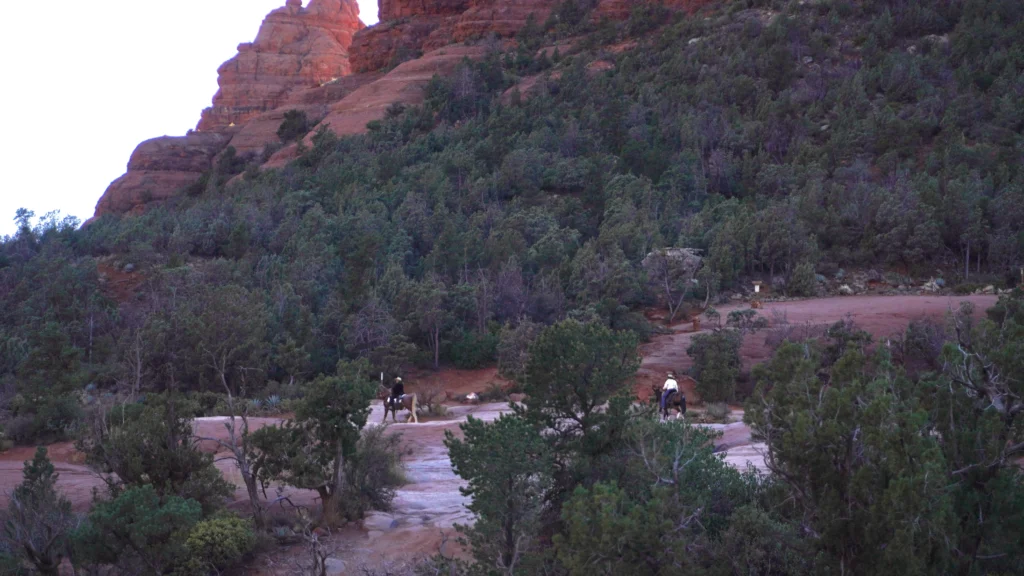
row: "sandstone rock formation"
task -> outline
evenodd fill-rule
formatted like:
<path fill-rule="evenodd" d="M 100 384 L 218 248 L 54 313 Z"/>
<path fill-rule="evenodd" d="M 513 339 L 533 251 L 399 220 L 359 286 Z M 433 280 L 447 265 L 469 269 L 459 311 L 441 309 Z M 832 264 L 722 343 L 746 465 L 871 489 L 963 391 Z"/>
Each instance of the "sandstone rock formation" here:
<path fill-rule="evenodd" d="M 123 213 L 131 211 L 151 201 L 161 200 L 177 195 L 180 190 L 193 184 L 201 178 L 203 172 L 211 166 L 213 159 L 227 144 L 230 136 L 217 133 L 194 133 L 182 137 L 160 137 L 143 142 L 134 151 L 128 164 L 127 173 L 111 183 L 97 204 L 95 213 L 97 217 L 107 213 Z"/>
<path fill-rule="evenodd" d="M 428 53 L 417 59 L 403 63 L 379 79 L 356 90 L 332 106 L 330 112 L 321 124 L 340 136 L 364 132 L 368 122 L 383 118 L 388 107 L 395 103 L 418 104 L 423 101 L 425 88 L 435 74 L 444 76 L 452 73 L 464 58 L 480 58 L 486 50 L 481 46 L 450 46 Z"/>
<path fill-rule="evenodd" d="M 382 77 L 381 73 L 369 73 L 344 77 L 319 87 L 293 92 L 281 106 L 250 119 L 241 126 L 231 139 L 229 145 L 235 148 L 238 154 L 261 154 L 267 145 L 278 142 L 277 131 L 284 119 L 285 113 L 291 110 L 298 110 L 304 112 L 311 125 L 318 123 L 330 112 L 330 103 L 337 102 L 357 89 Z"/>
<path fill-rule="evenodd" d="M 359 19 L 357 0 L 307 0 L 286 0 L 285 6 L 268 14 L 253 42 L 239 45 L 238 54 L 219 68 L 219 88 L 212 107 L 204 110 L 196 132 L 183 137 L 160 137 L 140 144 L 129 162 L 127 174 L 112 182 L 96 206 L 96 214 L 134 212 L 153 201 L 171 198 L 197 182 L 229 145 L 238 155 L 259 158 L 274 152 L 263 166 L 269 168 L 282 167 L 297 156 L 297 144 L 282 147 L 276 133 L 287 111 L 304 111 L 309 121 L 343 136 L 364 132 L 368 122 L 382 118 L 393 103 L 417 104 L 423 101 L 424 88 L 435 74 L 450 75 L 464 58 L 478 59 L 487 51 L 483 44 L 470 42 L 490 36 L 512 38 L 531 18 L 544 23 L 559 0 L 380 0 L 380 24 L 367 29 Z M 598 0 L 592 18 L 627 18 L 633 7 L 646 0 Z M 504 94 L 507 101 L 541 92 L 558 73 L 524 79 L 517 88 Z M 655 0 L 674 9 L 693 11 L 712 0 Z M 589 65 L 588 73 L 600 73 L 612 67 L 610 60 Z M 571 51 L 571 42 L 559 47 L 563 55 Z"/>
<path fill-rule="evenodd" d="M 417 16 L 452 16 L 461 14 L 472 4 L 471 0 L 379 0 L 379 18 L 381 22 Z"/>
<path fill-rule="evenodd" d="M 364 27 L 358 16 L 359 10 L 355 0 L 310 0 L 308 8 L 303 8 L 301 0 L 288 0 L 286 6 L 270 13 L 263 22 L 254 42 L 239 44 L 237 55 L 218 69 L 220 89 L 214 98 L 212 107 L 204 111 L 198 129 L 202 131 L 216 130 L 240 123 L 281 105 L 293 90 L 313 87 L 347 75 L 351 72 L 348 51 L 354 34 Z"/>
<path fill-rule="evenodd" d="M 647 0 L 600 0 L 594 12 L 594 18 L 598 19 L 605 17 L 615 20 L 627 19 L 634 7 L 645 2 Z M 692 12 L 709 3 L 713 0 L 659 0 L 662 5 L 672 9 Z"/>
<path fill-rule="evenodd" d="M 491 34 L 505 38 L 512 37 L 523 28 L 531 15 L 538 24 L 543 23 L 558 4 L 558 0 L 443 0 L 431 2 L 424 0 L 380 0 L 380 23 L 357 33 L 350 48 L 352 71 L 359 72 L 383 69 L 447 45 L 483 38 Z M 626 19 L 634 7 L 650 0 L 599 0 L 592 13 L 593 18 Z M 712 0 L 655 0 L 671 9 L 694 11 Z"/>
<path fill-rule="evenodd" d="M 285 111 L 292 108 L 304 110 L 315 122 L 329 112 L 327 104 L 338 100 L 374 77 L 352 82 L 346 77 L 351 71 L 348 52 L 354 34 L 366 26 L 359 20 L 357 0 L 311 0 L 304 9 L 301 0 L 286 0 L 285 6 L 270 13 L 264 20 L 254 42 L 240 44 L 238 54 L 219 68 L 220 89 L 214 97 L 212 107 L 204 110 L 196 132 L 184 137 L 161 137 L 140 144 L 129 161 L 127 173 L 113 182 L 98 202 L 95 215 L 135 211 L 147 203 L 172 197 L 197 181 L 213 164 L 215 157 L 230 144 L 241 154 L 261 152 L 266 145 L 277 140 L 276 132 Z"/>

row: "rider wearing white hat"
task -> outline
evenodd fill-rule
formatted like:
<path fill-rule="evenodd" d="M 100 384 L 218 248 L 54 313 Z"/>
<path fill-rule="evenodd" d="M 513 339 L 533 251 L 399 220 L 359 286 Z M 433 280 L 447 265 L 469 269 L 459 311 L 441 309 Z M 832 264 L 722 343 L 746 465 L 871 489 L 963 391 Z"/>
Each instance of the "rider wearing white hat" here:
<path fill-rule="evenodd" d="M 660 402 L 661 411 L 665 410 L 667 400 L 670 394 L 677 392 L 679 388 L 672 372 L 668 372 L 666 381 L 663 386 L 663 391 Z"/>

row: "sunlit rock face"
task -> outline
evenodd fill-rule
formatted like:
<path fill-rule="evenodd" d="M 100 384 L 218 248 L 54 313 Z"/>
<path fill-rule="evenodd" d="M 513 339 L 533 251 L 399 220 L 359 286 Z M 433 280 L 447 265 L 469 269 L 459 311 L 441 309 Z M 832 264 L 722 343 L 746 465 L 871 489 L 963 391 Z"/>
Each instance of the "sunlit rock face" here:
<path fill-rule="evenodd" d="M 280 106 L 294 90 L 315 87 L 350 74 L 349 50 L 354 34 L 366 26 L 359 20 L 359 9 L 355 0 L 312 0 L 305 9 L 300 0 L 288 0 L 287 5 L 270 13 L 264 20 L 254 42 L 239 44 L 237 55 L 223 64 L 218 71 L 220 89 L 214 97 L 212 106 L 204 111 L 197 129 L 203 131 L 212 131 L 243 123 L 251 118 Z"/>

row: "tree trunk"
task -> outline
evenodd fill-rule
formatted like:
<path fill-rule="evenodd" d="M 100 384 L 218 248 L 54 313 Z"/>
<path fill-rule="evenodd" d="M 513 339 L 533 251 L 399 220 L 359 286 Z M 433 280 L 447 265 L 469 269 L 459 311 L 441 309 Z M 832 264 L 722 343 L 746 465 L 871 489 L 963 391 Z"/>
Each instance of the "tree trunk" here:
<path fill-rule="evenodd" d="M 241 474 L 246 487 L 247 492 L 250 502 L 253 514 L 253 522 L 256 529 L 262 531 L 266 526 L 265 515 L 262 503 L 260 501 L 259 490 L 255 476 L 248 472 Z"/>
<path fill-rule="evenodd" d="M 970 243 L 967 243 L 965 250 L 965 275 L 964 277 L 965 283 L 969 277 L 970 252 Z"/>
<path fill-rule="evenodd" d="M 439 369 L 439 328 L 435 326 L 433 330 L 433 336 L 434 366 L 435 370 Z"/>
<path fill-rule="evenodd" d="M 338 524 L 340 519 L 340 495 L 345 492 L 347 480 L 345 474 L 345 460 L 342 443 L 339 443 L 336 454 L 332 479 L 331 484 L 317 489 L 321 496 L 323 511 L 323 524 L 327 526 L 333 526 Z"/>

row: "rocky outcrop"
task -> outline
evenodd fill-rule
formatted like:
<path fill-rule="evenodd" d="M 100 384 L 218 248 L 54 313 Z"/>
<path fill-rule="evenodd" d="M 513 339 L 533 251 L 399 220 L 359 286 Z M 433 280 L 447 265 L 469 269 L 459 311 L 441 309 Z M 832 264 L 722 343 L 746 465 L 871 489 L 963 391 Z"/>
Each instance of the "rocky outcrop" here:
<path fill-rule="evenodd" d="M 380 23 L 357 33 L 350 48 L 352 69 L 357 72 L 383 69 L 447 45 L 484 38 L 492 34 L 504 38 L 512 37 L 523 28 L 531 15 L 539 25 L 544 22 L 558 4 L 558 0 L 442 0 L 434 2 L 423 0 L 381 0 Z M 628 18 L 634 7 L 650 0 L 600 0 L 592 12 L 592 19 L 608 18 L 620 20 Z M 713 0 L 656 0 L 671 9 L 692 12 Z"/>
<path fill-rule="evenodd" d="M 550 0 L 485 0 L 474 5 L 461 15 L 455 23 L 451 39 L 457 42 L 481 38 L 493 33 L 500 37 L 509 37 L 515 35 L 527 22 L 531 15 L 539 25 L 543 23 L 558 2 Z"/>
<path fill-rule="evenodd" d="M 282 167 L 296 157 L 300 148 L 295 144 L 281 147 L 276 133 L 288 110 L 304 111 L 309 121 L 340 136 L 365 132 L 369 122 L 381 119 L 392 104 L 417 104 L 423 101 L 424 89 L 434 75 L 450 75 L 464 58 L 479 59 L 486 51 L 484 44 L 471 41 L 492 36 L 512 38 L 533 17 L 539 24 L 547 19 L 559 0 L 380 0 L 380 24 L 367 29 L 359 19 L 357 0 L 307 0 L 286 0 L 285 6 L 268 14 L 253 42 L 239 45 L 238 54 L 219 68 L 219 89 L 210 108 L 204 110 L 196 132 L 183 137 L 161 137 L 139 144 L 129 163 L 128 172 L 110 185 L 96 206 L 96 214 L 135 212 L 150 202 L 171 198 L 197 183 L 229 145 L 242 157 L 267 159 L 264 168 Z M 626 18 L 641 0 L 599 0 L 592 17 Z M 531 77 L 506 94 L 506 101 L 542 92 L 556 75 Z M 693 10 L 712 0 L 654 0 L 676 9 Z M 609 60 L 588 65 L 588 73 L 603 73 L 614 65 Z M 571 46 L 559 46 L 563 55 Z"/>
<path fill-rule="evenodd" d="M 202 131 L 220 130 L 234 124 L 240 124 L 262 113 L 278 107 L 285 102 L 292 91 L 314 87 L 350 74 L 351 70 L 348 51 L 354 34 L 364 27 L 358 16 L 359 10 L 355 0 L 310 0 L 308 7 L 303 8 L 301 0 L 288 0 L 286 6 L 271 12 L 265 19 L 254 42 L 240 44 L 236 56 L 222 65 L 218 71 L 220 88 L 213 101 L 213 106 L 204 111 L 198 129 Z"/>
<path fill-rule="evenodd" d="M 460 14 L 474 3 L 470 0 L 379 0 L 379 18 L 381 22 L 419 16 L 455 16 Z"/>
<path fill-rule="evenodd" d="M 304 112 L 311 125 L 319 123 L 330 111 L 330 104 L 339 101 L 357 89 L 382 77 L 378 72 L 348 76 L 319 87 L 293 92 L 285 103 L 279 107 L 261 114 L 249 120 L 242 125 L 230 140 L 230 146 L 234 147 L 239 154 L 261 154 L 268 145 L 278 143 L 277 131 L 284 119 L 286 112 L 296 110 Z"/>
<path fill-rule="evenodd" d="M 557 0 L 443 0 L 436 2 L 421 0 L 381 0 L 380 23 L 357 33 L 350 49 L 353 71 L 368 71 L 386 68 L 453 43 L 482 38 L 493 33 L 500 37 L 511 37 L 522 28 L 531 14 L 540 23 L 547 17 Z"/>
<path fill-rule="evenodd" d="M 320 125 L 328 128 L 338 135 L 348 135 L 365 132 L 367 123 L 383 118 L 388 107 L 395 103 L 408 104 L 420 104 L 424 98 L 424 89 L 435 74 L 443 76 L 451 74 L 464 58 L 481 58 L 486 50 L 481 46 L 449 46 L 426 54 L 420 58 L 403 63 L 379 79 L 358 89 L 331 106 L 331 111 Z"/>
<path fill-rule="evenodd" d="M 633 8 L 647 1 L 648 0 L 601 0 L 594 11 L 593 16 L 596 20 L 604 17 L 615 20 L 619 20 L 628 18 Z M 712 0 L 660 0 L 661 4 L 671 9 L 680 10 L 688 12 L 692 12 L 712 2 Z"/>
<path fill-rule="evenodd" d="M 139 145 L 132 154 L 126 174 L 111 183 L 97 204 L 95 213 L 97 217 L 107 213 L 124 213 L 133 211 L 149 202 L 162 200 L 178 195 L 182 190 L 196 183 L 211 165 L 214 157 L 227 145 L 229 138 L 227 134 L 194 132 L 184 137 L 162 137 L 149 140 Z"/>
<path fill-rule="evenodd" d="M 446 19 L 435 17 L 421 17 L 394 21 L 383 21 L 356 34 L 350 49 L 351 66 L 354 72 L 364 72 L 385 69 L 410 59 L 420 56 L 430 37 L 445 25 Z"/>
<path fill-rule="evenodd" d="M 213 100 L 213 106 L 203 111 L 197 131 L 186 136 L 158 138 L 139 144 L 129 161 L 127 173 L 112 183 L 97 204 L 95 215 L 136 211 L 148 203 L 173 197 L 194 184 L 211 168 L 217 155 L 230 144 L 241 154 L 259 154 L 269 144 L 277 141 L 276 133 L 286 111 L 293 108 L 305 111 L 314 123 L 330 112 L 329 105 L 376 77 L 351 80 L 348 50 L 354 34 L 366 26 L 359 20 L 357 0 L 309 0 L 307 8 L 301 0 L 286 0 L 284 7 L 273 11 L 264 20 L 254 41 L 239 45 L 238 54 L 220 67 L 218 81 L 220 88 Z"/>

